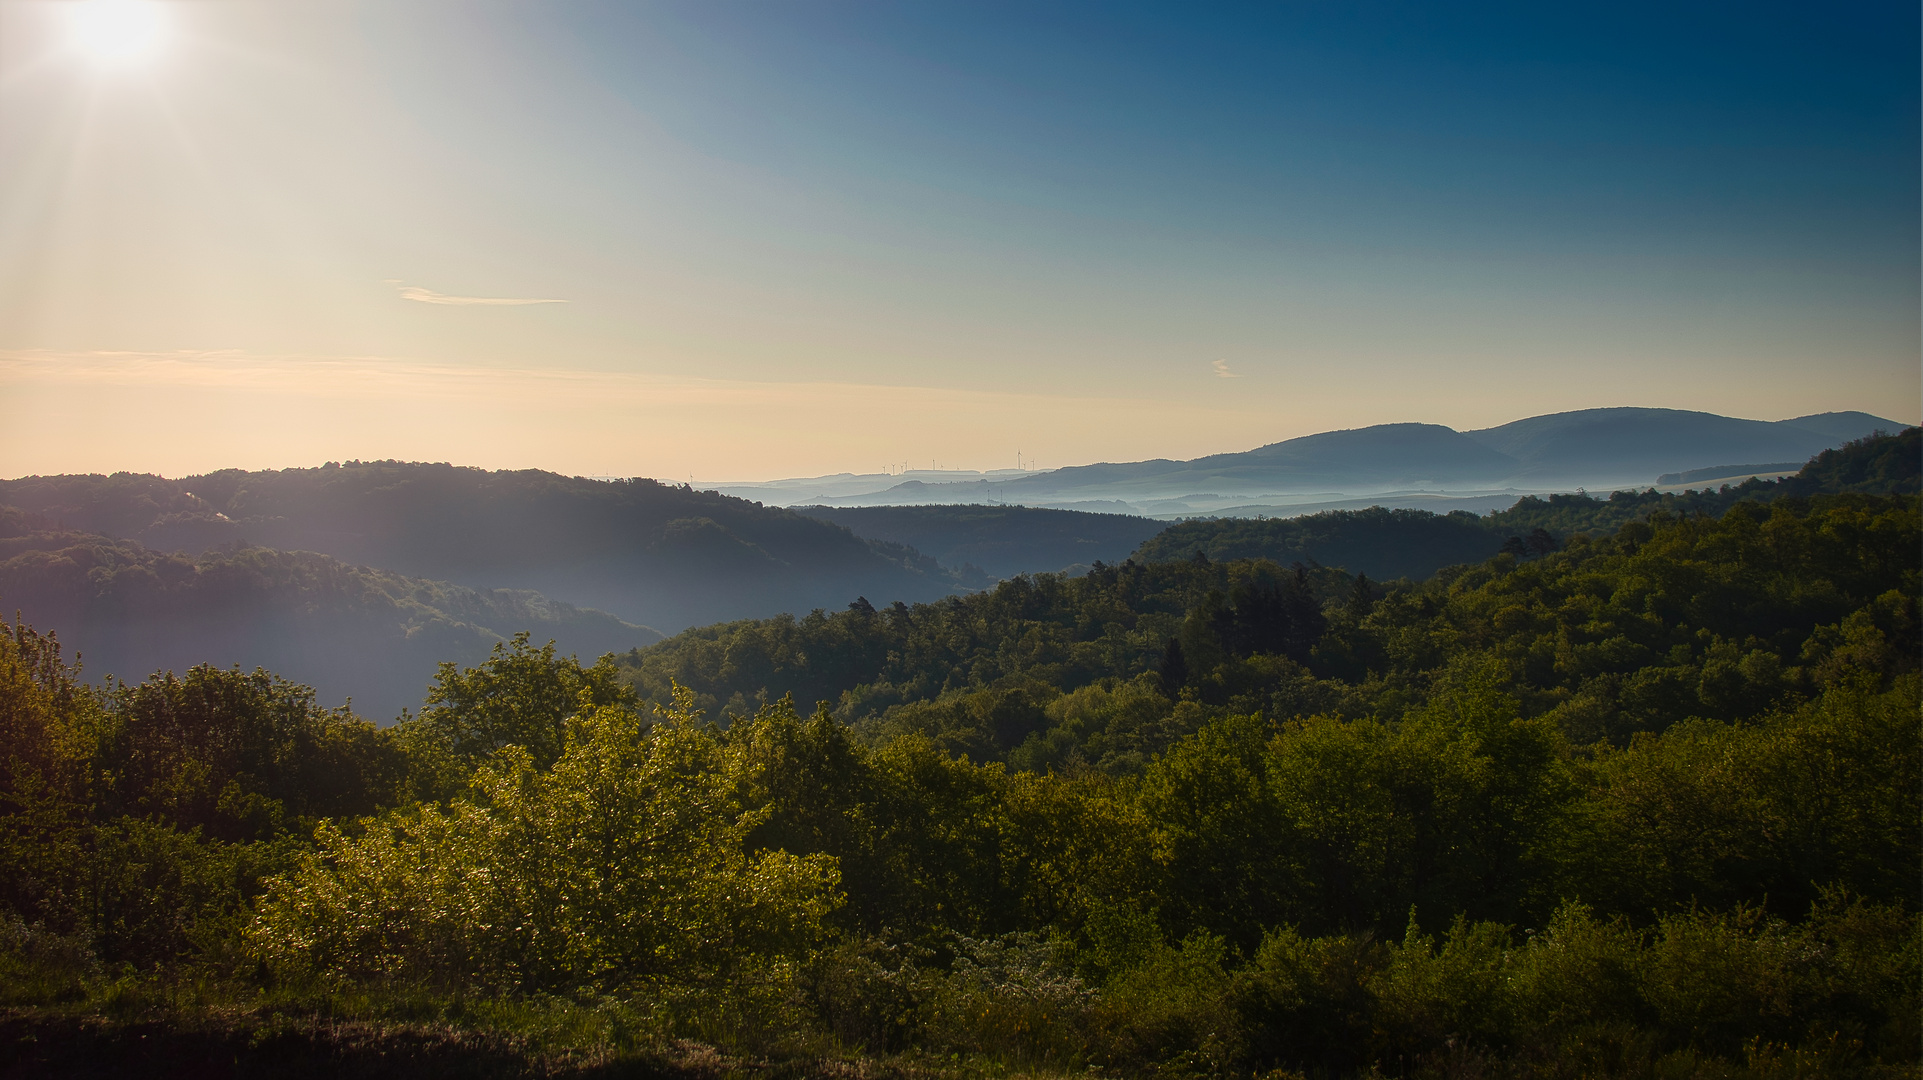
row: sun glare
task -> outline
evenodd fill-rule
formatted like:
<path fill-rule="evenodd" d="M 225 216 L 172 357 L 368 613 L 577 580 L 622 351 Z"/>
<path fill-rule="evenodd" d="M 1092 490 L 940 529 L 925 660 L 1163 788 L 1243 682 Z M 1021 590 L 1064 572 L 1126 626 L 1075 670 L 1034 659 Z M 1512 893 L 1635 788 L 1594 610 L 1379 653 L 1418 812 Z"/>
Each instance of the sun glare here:
<path fill-rule="evenodd" d="M 167 25 L 162 5 L 154 0 L 79 0 L 69 13 L 69 26 L 74 46 L 89 58 L 101 64 L 118 65 L 140 61 L 156 53 L 166 38 Z"/>

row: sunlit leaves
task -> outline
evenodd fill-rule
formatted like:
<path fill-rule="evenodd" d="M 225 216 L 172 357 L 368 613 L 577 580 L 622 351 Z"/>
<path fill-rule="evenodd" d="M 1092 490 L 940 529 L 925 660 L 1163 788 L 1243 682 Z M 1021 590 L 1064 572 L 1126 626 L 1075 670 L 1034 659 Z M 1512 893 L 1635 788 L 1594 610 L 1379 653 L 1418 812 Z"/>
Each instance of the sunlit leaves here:
<path fill-rule="evenodd" d="M 258 949 L 275 963 L 337 979 L 491 985 L 524 989 L 617 988 L 650 982 L 709 979 L 807 947 L 839 901 L 838 872 L 831 856 L 749 851 L 744 840 L 764 814 L 740 798 L 754 779 L 751 759 L 698 722 L 685 698 L 650 721 L 622 706 L 597 706 L 583 693 L 579 711 L 565 720 L 563 748 L 551 771 L 539 771 L 528 751 L 510 746 L 489 759 L 474 779 L 474 797 L 389 815 L 351 836 L 331 827 L 320 834 L 320 850 L 298 873 L 272 885 L 251 933 Z"/>

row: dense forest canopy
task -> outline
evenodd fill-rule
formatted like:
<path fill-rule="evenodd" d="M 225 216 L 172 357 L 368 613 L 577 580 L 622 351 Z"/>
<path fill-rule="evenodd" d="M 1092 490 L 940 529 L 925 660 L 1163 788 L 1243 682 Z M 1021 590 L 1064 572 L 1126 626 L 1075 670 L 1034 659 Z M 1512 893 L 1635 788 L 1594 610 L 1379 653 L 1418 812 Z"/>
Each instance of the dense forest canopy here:
<path fill-rule="evenodd" d="M 797 506 L 797 512 L 843 525 L 859 536 L 905 544 L 945 566 L 965 571 L 976 567 L 994 580 L 1041 571 L 1063 571 L 1100 561 L 1119 562 L 1166 526 L 1161 522 L 1129 515 L 1018 506 L 938 505 L 930 506 Z M 976 585 L 988 584 L 972 575 L 965 580 Z"/>
<path fill-rule="evenodd" d="M 1923 497 L 1845 491 L 1733 499 L 1717 514 L 1655 509 L 1609 532 L 1564 534 L 1415 582 L 1379 583 L 1333 568 L 1198 557 L 1013 579 L 979 595 L 714 626 L 591 665 L 518 634 L 476 665 L 443 664 L 420 712 L 380 729 L 273 675 L 203 667 L 100 688 L 78 681 L 52 636 L 18 625 L 0 637 L 0 999 L 17 1017 L 162 1015 L 269 1029 L 291 1014 L 499 1033 L 608 1064 L 700 1039 L 761 1060 L 888 1055 L 924 1071 L 1107 1071 L 1146 1076 L 1913 1076 L 1923 986 L 1923 739 Z"/>
<path fill-rule="evenodd" d="M 1440 515 L 1426 510 L 1373 508 L 1361 510 L 1335 510 L 1289 518 L 1230 518 L 1196 519 L 1173 524 L 1141 545 L 1132 555 L 1142 562 L 1188 559 L 1199 552 L 1214 561 L 1260 558 L 1288 565 L 1299 561 L 1338 567 L 1382 580 L 1399 578 L 1424 579 L 1446 566 L 1481 561 L 1499 552 L 1504 539 L 1488 527 L 1483 517 L 1462 510 Z"/>
<path fill-rule="evenodd" d="M 1493 665 L 1504 688 L 1532 714 L 1552 715 L 1573 739 L 1617 739 L 1687 714 L 1735 718 L 1811 688 L 1836 650 L 1870 649 L 1902 668 L 1923 648 L 1905 598 L 1916 595 L 1919 546 L 1912 498 L 1844 495 L 1738 503 L 1720 518 L 1655 515 L 1601 539 L 1577 533 L 1560 552 L 1508 555 L 1391 590 L 1335 570 L 1198 559 L 1097 568 L 1083 577 L 1017 578 L 983 594 L 878 610 L 861 602 L 842 612 L 727 624 L 686 632 L 621 660 L 645 698 L 666 701 L 678 683 L 704 706 L 739 715 L 785 695 L 830 703 L 839 719 L 867 730 L 916 731 L 958 751 L 1036 768 L 1084 765 L 1127 772 L 1211 716 L 1250 712 L 1279 718 L 1314 712 L 1357 718 L 1420 701 L 1442 672 L 1473 659 Z"/>

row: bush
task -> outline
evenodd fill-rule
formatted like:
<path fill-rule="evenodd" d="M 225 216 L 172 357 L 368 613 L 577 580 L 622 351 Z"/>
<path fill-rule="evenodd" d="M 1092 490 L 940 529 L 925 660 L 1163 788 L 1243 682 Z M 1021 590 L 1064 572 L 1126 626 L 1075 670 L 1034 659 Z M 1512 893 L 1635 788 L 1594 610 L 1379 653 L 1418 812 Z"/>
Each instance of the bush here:
<path fill-rule="evenodd" d="M 1031 933 L 1018 932 L 985 939 L 958 937 L 953 944 L 953 961 L 948 974 L 932 983 L 927 1004 L 927 1037 L 938 1045 L 991 1056 L 996 1059 L 1026 1066 L 1076 1067 L 1084 1052 L 1084 1032 L 1092 994 L 1068 966 L 1065 946 Z"/>
<path fill-rule="evenodd" d="M 1225 940 L 1205 932 L 1196 932 L 1174 948 L 1156 939 L 1136 966 L 1111 974 L 1099 1001 L 1100 1049 L 1106 1060 L 1123 1065 L 1170 1061 L 1186 1071 L 1216 1074 L 1235 1064 L 1241 1055 L 1242 1037 L 1228 995 L 1231 982 L 1226 966 L 1228 955 Z"/>
<path fill-rule="evenodd" d="M 12 1007 L 51 1004 L 76 1000 L 86 996 L 86 984 L 100 972 L 99 964 L 82 936 L 57 934 L 38 924 L 28 924 L 16 916 L 0 917 L 0 1006 Z"/>
<path fill-rule="evenodd" d="M 730 979 L 805 954 L 822 935 L 822 921 L 840 901 L 833 858 L 747 850 L 746 837 L 765 813 L 742 804 L 753 778 L 747 757 L 704 728 L 686 700 L 651 725 L 619 706 L 594 707 L 568 722 L 564 749 L 550 772 L 537 771 L 526 750 L 503 749 L 475 777 L 476 798 L 387 815 L 352 836 L 329 824 L 317 834 L 319 849 L 296 873 L 271 882 L 249 934 L 260 955 L 276 968 L 348 984 L 418 983 L 534 992 L 595 993 Z"/>

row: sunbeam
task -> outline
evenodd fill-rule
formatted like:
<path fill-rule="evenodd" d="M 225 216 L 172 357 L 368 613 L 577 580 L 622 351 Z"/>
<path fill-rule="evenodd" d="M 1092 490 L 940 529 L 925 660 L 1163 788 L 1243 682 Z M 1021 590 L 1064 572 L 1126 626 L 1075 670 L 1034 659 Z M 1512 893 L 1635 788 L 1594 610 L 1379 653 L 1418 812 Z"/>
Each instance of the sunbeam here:
<path fill-rule="evenodd" d="M 157 54 L 165 44 L 169 29 L 166 10 L 156 0 L 85 0 L 74 6 L 68 16 L 70 38 L 77 51 L 101 66 L 122 66 L 147 60 Z"/>

